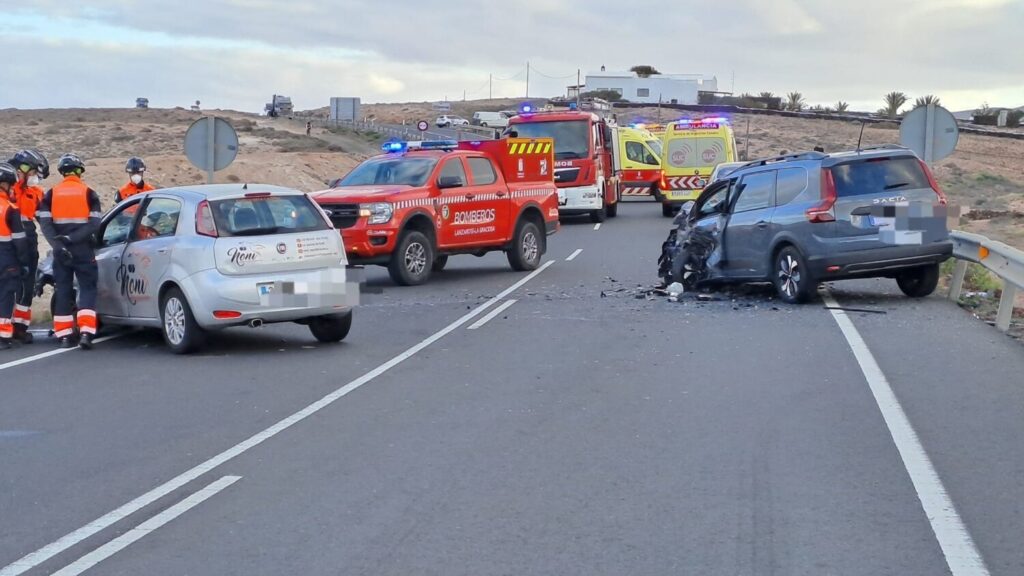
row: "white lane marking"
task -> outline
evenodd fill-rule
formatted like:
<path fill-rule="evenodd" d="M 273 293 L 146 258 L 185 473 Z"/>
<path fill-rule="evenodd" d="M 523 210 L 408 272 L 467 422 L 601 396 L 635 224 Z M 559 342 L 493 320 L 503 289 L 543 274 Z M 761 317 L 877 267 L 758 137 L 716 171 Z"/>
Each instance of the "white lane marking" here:
<path fill-rule="evenodd" d="M 4 363 L 0 365 L 0 370 L 11 368 L 76 350 L 79 348 L 75 347 L 73 348 L 60 348 Z M 94 340 L 94 344 L 99 344 L 125 335 L 127 332 L 101 337 Z M 3 572 L 0 572 L 0 576 L 4 576 Z"/>
<path fill-rule="evenodd" d="M 500 314 L 518 301 L 514 299 L 510 299 L 505 302 L 476 322 L 468 327 L 468 330 L 475 330 L 481 327 Z"/>
<path fill-rule="evenodd" d="M 594 230 L 596 231 L 600 229 L 601 227 L 601 223 L 597 223 L 596 225 L 595 223 Z"/>
<path fill-rule="evenodd" d="M 239 480 L 241 476 L 225 476 L 186 498 L 104 545 L 91 552 L 55 573 L 53 576 L 77 576 L 176 518 L 192 508 L 200 504 Z"/>
<path fill-rule="evenodd" d="M 957 511 L 925 450 L 880 367 L 853 323 L 844 311 L 835 309 L 840 307 L 831 294 L 823 293 L 823 298 L 850 347 L 872 392 L 917 493 L 920 501 L 953 576 L 988 576 L 989 572 L 972 538 Z"/>
<path fill-rule="evenodd" d="M 570 256 L 566 258 L 566 261 L 572 261 L 578 256 L 582 253 L 583 249 L 576 249 Z"/>
<path fill-rule="evenodd" d="M 255 447 L 314 414 L 408 359 L 468 322 L 534 278 L 552 265 L 555 261 L 549 261 L 511 286 L 440 330 L 374 369 L 279 422 L 220 453 L 86 525 L 0 569 L 0 576 L 17 576 L 114 524 L 123 518 L 141 509 L 230 460 Z"/>

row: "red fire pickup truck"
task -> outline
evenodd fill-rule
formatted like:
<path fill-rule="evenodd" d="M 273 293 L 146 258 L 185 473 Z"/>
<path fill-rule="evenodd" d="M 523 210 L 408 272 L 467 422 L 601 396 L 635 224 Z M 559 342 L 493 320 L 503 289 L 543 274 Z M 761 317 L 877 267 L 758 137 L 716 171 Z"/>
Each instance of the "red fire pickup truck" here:
<path fill-rule="evenodd" d="M 386 265 L 393 281 L 401 285 L 418 285 L 428 280 L 432 272 L 442 270 L 450 256 L 460 254 L 482 255 L 491 251 L 505 251 L 513 270 L 531 270 L 537 268 L 546 249 L 546 237 L 559 229 L 558 198 L 554 178 L 553 140 L 516 138 L 482 142 L 389 142 L 384 145 L 385 154 L 364 161 L 328 190 L 311 194 L 341 232 L 350 264 Z"/>

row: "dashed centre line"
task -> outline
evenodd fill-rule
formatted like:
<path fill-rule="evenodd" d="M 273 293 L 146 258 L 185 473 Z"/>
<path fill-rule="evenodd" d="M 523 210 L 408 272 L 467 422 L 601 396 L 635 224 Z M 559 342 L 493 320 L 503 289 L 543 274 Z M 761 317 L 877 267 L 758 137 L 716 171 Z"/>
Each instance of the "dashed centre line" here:
<path fill-rule="evenodd" d="M 566 258 L 566 261 L 572 261 L 578 256 L 582 253 L 583 249 L 576 249 L 571 255 Z"/>

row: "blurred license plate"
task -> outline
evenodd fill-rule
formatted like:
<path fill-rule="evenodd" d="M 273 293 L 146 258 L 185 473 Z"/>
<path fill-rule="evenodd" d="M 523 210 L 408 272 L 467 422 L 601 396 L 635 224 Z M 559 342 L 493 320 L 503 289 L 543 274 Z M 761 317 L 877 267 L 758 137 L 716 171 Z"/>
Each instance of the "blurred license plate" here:
<path fill-rule="evenodd" d="M 265 283 L 259 284 L 257 286 L 259 297 L 268 296 L 275 292 L 275 288 L 274 283 Z"/>

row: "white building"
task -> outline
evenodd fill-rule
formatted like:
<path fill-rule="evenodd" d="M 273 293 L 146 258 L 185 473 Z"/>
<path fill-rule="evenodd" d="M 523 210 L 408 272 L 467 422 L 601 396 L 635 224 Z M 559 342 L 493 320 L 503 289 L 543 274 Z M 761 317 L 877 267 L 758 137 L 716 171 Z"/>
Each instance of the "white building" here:
<path fill-rule="evenodd" d="M 663 74 L 642 78 L 631 72 L 619 72 L 601 71 L 587 73 L 584 92 L 603 90 L 609 90 L 619 93 L 625 101 L 640 103 L 651 103 L 698 104 L 698 92 L 718 92 L 717 77 L 697 74 Z"/>

